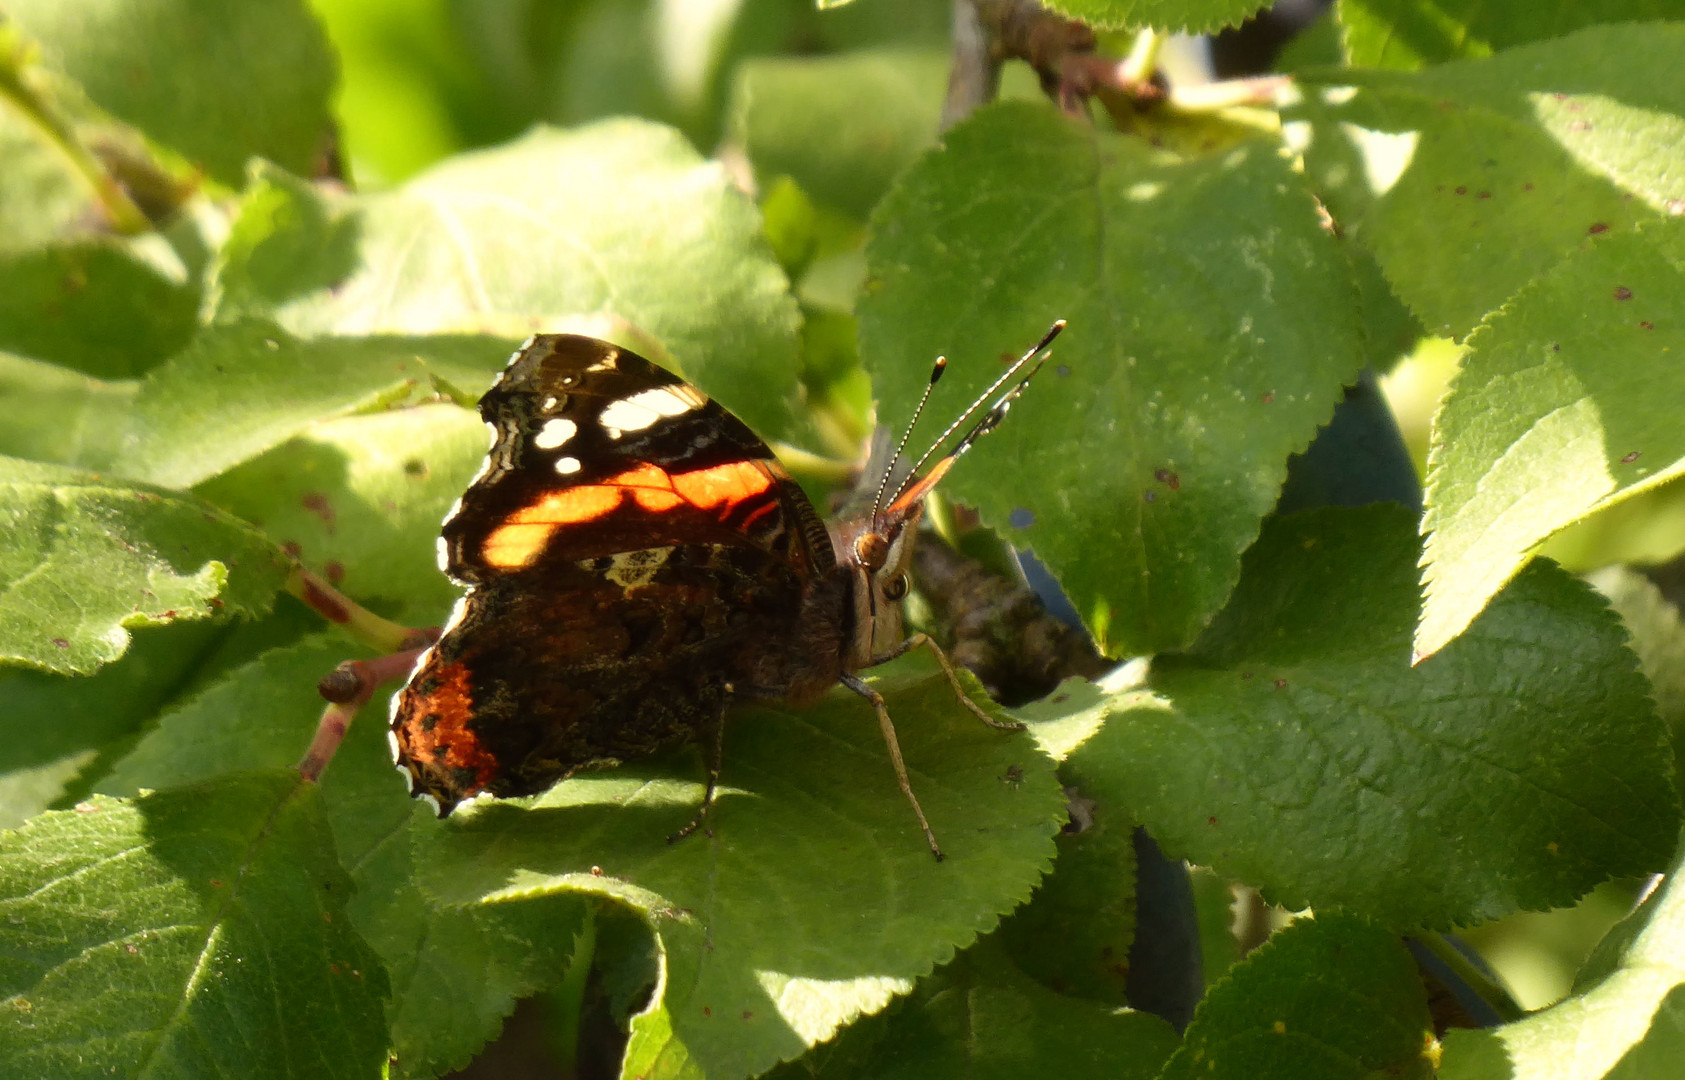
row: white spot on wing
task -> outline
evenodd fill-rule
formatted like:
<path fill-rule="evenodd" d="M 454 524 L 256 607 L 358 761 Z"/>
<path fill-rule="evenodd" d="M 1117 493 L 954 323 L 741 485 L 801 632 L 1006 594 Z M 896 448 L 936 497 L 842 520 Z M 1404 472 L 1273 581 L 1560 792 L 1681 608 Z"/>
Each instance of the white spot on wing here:
<path fill-rule="evenodd" d="M 449 545 L 443 536 L 438 536 L 436 540 L 436 561 L 441 572 L 447 572 L 449 560 Z"/>
<path fill-rule="evenodd" d="M 649 427 L 662 418 L 678 416 L 701 406 L 707 400 L 691 387 L 681 385 L 659 387 L 639 392 L 631 397 L 610 403 L 601 413 L 600 422 L 606 428 L 617 428 L 623 431 L 639 431 Z"/>
<path fill-rule="evenodd" d="M 555 464 L 555 468 L 558 473 L 564 475 L 570 475 L 577 472 L 582 468 L 582 464 L 578 458 L 572 457 L 561 457 Z"/>
<path fill-rule="evenodd" d="M 541 403 L 542 410 L 547 412 L 555 408 L 558 403 L 558 398 L 551 396 L 546 396 Z"/>
<path fill-rule="evenodd" d="M 617 361 L 620 354 L 618 350 L 609 350 L 602 359 L 584 369 L 589 372 L 596 372 L 617 369 Z"/>
<path fill-rule="evenodd" d="M 558 418 L 547 421 L 533 439 L 533 445 L 539 449 L 548 450 L 559 448 L 569 441 L 577 432 L 577 425 L 571 420 Z"/>

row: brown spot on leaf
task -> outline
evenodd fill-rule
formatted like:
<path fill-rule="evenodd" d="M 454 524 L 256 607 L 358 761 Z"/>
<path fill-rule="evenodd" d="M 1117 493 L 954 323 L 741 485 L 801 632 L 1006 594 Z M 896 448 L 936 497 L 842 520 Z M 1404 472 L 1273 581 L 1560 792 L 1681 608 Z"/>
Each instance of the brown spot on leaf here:
<path fill-rule="evenodd" d="M 1155 469 L 1153 474 L 1155 479 L 1164 484 L 1172 490 L 1179 490 L 1180 484 L 1179 474 L 1167 468 L 1160 467 Z"/>
<path fill-rule="evenodd" d="M 282 542 L 280 546 L 282 552 L 287 558 L 296 560 L 302 555 L 302 549 L 300 544 L 295 541 L 287 540 Z"/>
<path fill-rule="evenodd" d="M 1208 817 L 1207 822 L 1208 826 L 1216 826 L 1219 819 L 1214 815 Z"/>
<path fill-rule="evenodd" d="M 1477 199 L 1490 199 L 1492 196 L 1491 191 L 1483 191 L 1477 192 Z"/>
<path fill-rule="evenodd" d="M 1276 689 L 1285 689 L 1289 682 L 1284 678 L 1278 678 L 1274 680 L 1274 685 Z"/>
<path fill-rule="evenodd" d="M 318 492 L 308 492 L 303 495 L 300 500 L 302 506 L 308 511 L 319 517 L 324 523 L 329 533 L 333 533 L 336 522 L 336 515 L 327 496 Z"/>
<path fill-rule="evenodd" d="M 51 639 L 52 644 L 61 649 L 67 649 L 70 647 L 70 643 L 67 639 L 60 637 L 55 637 Z"/>
<path fill-rule="evenodd" d="M 1641 451 L 1632 451 L 1623 456 L 1620 460 L 1620 464 L 1630 464 L 1636 462 L 1641 455 Z"/>
<path fill-rule="evenodd" d="M 1617 286 L 1613 292 L 1613 297 L 1618 301 L 1625 301 L 1631 299 L 1633 295 L 1632 290 L 1625 286 Z"/>
<path fill-rule="evenodd" d="M 337 585 L 345 579 L 346 571 L 342 563 L 334 560 L 330 560 L 324 564 L 323 571 L 325 576 L 329 582 Z"/>
<path fill-rule="evenodd" d="M 1275 396 L 1272 390 L 1265 393 L 1262 397 L 1262 402 L 1265 404 L 1273 403 Z"/>
<path fill-rule="evenodd" d="M 1647 320 L 1641 320 L 1638 325 L 1640 329 L 1646 330 L 1650 330 L 1654 329 L 1653 323 Z"/>
<path fill-rule="evenodd" d="M 1466 194 L 1467 190 L 1466 186 L 1459 185 L 1454 190 L 1454 194 L 1461 196 Z"/>
<path fill-rule="evenodd" d="M 1588 227 L 1588 235 L 1598 235 L 1607 231 L 1609 227 L 1606 223 L 1598 222 Z"/>

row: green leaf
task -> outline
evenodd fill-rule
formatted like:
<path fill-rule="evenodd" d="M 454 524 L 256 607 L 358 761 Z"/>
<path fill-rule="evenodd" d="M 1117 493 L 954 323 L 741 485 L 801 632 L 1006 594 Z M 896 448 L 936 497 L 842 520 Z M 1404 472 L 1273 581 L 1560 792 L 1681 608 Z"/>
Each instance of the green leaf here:
<path fill-rule="evenodd" d="M 1066 119 L 1049 108 L 1008 103 L 981 110 L 906 174 L 875 212 L 867 253 L 870 276 L 859 307 L 863 355 L 876 383 L 884 423 L 903 426 L 939 352 L 951 359 L 935 412 L 952 411 L 999 374 L 1001 353 L 1025 348 L 1058 316 L 1070 320 L 1046 370 L 1013 409 L 1012 417 L 959 464 L 944 489 L 1018 546 L 1033 548 L 1057 576 L 1105 651 L 1116 656 L 1185 646 L 1222 604 L 1238 572 L 1239 558 L 1277 497 L 1289 454 L 1305 447 L 1363 361 L 1356 294 L 1347 260 L 1318 225 L 1311 197 L 1273 144 L 1255 141 L 1214 156 L 1182 159 Z"/>
<path fill-rule="evenodd" d="M 768 438 L 796 431 L 799 315 L 787 281 L 761 235 L 758 213 L 717 164 L 705 161 L 673 130 L 640 120 L 612 120 L 569 131 L 541 128 L 506 146 L 452 158 L 389 194 L 372 196 L 346 207 L 323 203 L 304 186 L 263 179 L 234 226 L 239 242 L 215 271 L 227 301 L 248 312 L 286 294 L 273 316 L 294 335 L 492 333 L 518 339 L 540 329 L 616 335 L 655 361 L 673 366 Z M 311 287 L 332 279 L 333 285 L 300 295 L 285 286 L 295 280 Z M 347 235 L 358 238 L 348 274 Z"/>
<path fill-rule="evenodd" d="M 210 269 L 207 304 L 216 322 L 237 322 L 244 318 L 263 318 L 287 302 L 333 286 L 355 272 L 358 265 L 359 218 L 352 209 L 355 200 L 313 185 L 266 161 L 254 161 L 249 171 L 247 187 L 231 220 L 228 236 L 218 250 Z"/>
<path fill-rule="evenodd" d="M 205 0 L 8 0 L 6 13 L 43 47 L 48 61 L 81 83 L 99 105 L 185 155 L 223 183 L 238 184 L 248 157 L 259 154 L 300 172 L 308 171 L 328 145 L 331 131 L 329 100 L 336 78 L 335 64 L 324 34 L 303 0 L 251 0 L 237 5 Z"/>
<path fill-rule="evenodd" d="M 1182 1044 L 1161 1074 L 1164 1080 L 1229 1080 L 1364 1080 L 1377 1075 L 1425 1080 L 1435 1075 L 1430 1055 L 1434 1040 L 1424 989 L 1410 954 L 1396 938 L 1357 918 L 1333 912 L 1296 920 L 1237 965 L 1199 1004 Z"/>
<path fill-rule="evenodd" d="M 0 458 L 0 519 L 9 522 L 0 551 L 0 659 L 57 672 L 89 672 L 122 654 L 129 641 L 128 628 L 224 614 L 256 615 L 267 611 L 287 572 L 279 551 L 248 526 L 189 496 L 102 478 L 94 473 Z"/>
<path fill-rule="evenodd" d="M 426 406 L 329 420 L 200 486 L 195 493 L 252 524 L 349 595 L 389 617 L 417 625 L 438 625 L 460 591 L 436 566 L 436 544 L 440 523 L 485 457 L 486 432 L 476 413 L 453 405 Z"/>
<path fill-rule="evenodd" d="M 494 338 L 449 335 L 295 338 L 268 322 L 250 321 L 206 329 L 187 350 L 151 372 L 141 383 L 123 452 L 112 465 L 129 474 L 172 487 L 192 486 L 255 457 L 307 429 L 313 422 L 349 412 L 382 408 L 431 392 L 434 374 L 462 380 L 465 372 L 485 385 L 507 357 L 510 343 Z"/>
<path fill-rule="evenodd" d="M 1469 338 L 1470 350 L 1434 421 L 1424 527 L 1427 537 L 1422 576 L 1426 596 L 1415 645 L 1418 654 L 1431 655 L 1463 629 L 1493 594 L 1523 566 L 1543 539 L 1594 512 L 1659 484 L 1685 470 L 1685 432 L 1679 424 L 1676 403 L 1685 397 L 1685 374 L 1677 361 L 1685 342 L 1685 220 L 1675 218 L 1589 243 L 1517 295 Z"/>
<path fill-rule="evenodd" d="M 0 158 L 7 166 L 0 178 L 0 249 L 15 250 L 37 246 L 89 228 L 90 223 L 104 221 L 95 189 L 53 137 L 62 133 L 42 125 L 27 107 L 43 105 L 55 95 L 49 81 L 29 59 L 14 35 L 0 30 L 0 142 Z"/>
<path fill-rule="evenodd" d="M 99 757 L 131 739 L 189 679 L 235 623 L 182 622 L 138 631 L 124 655 L 90 676 L 71 676 L 14 668 L 0 673 L 0 699 L 8 703 L 1 727 L 7 748 L 6 771 L 0 779 L 0 828 L 13 828 L 58 800 L 72 779 L 97 766 Z"/>
<path fill-rule="evenodd" d="M 1157 658 L 1144 685 L 1114 691 L 1106 726 L 1071 754 L 1065 767 L 1085 791 L 1122 801 L 1166 849 L 1253 885 L 1286 907 L 1343 907 L 1394 927 L 1465 925 L 1511 912 L 1565 905 L 1607 877 L 1652 872 L 1667 860 L 1679 821 L 1664 730 L 1617 620 L 1588 588 L 1543 559 L 1518 576 L 1457 642 L 1412 668 L 1409 638 L 1416 610 L 1414 567 L 1419 550 L 1411 514 L 1391 504 L 1273 518 L 1250 553 L 1231 603 L 1187 656 Z"/>
<path fill-rule="evenodd" d="M 1306 160 L 1320 187 L 1345 187 L 1332 206 L 1354 237 L 1374 252 L 1397 293 L 1434 333 L 1461 336 L 1528 282 L 1602 233 L 1664 218 L 1685 202 L 1685 84 L 1672 76 L 1685 47 L 1685 22 L 1594 27 L 1562 38 L 1511 49 L 1489 59 L 1458 61 L 1416 73 L 1340 71 L 1322 76 L 1343 86 L 1306 89 L 1317 101 L 1283 115 L 1312 121 L 1314 139 Z M 1361 134 L 1369 151 L 1362 167 L 1314 153 L 1316 143 L 1336 147 L 1343 131 Z"/>
<path fill-rule="evenodd" d="M 382 696 L 352 726 L 322 782 L 323 804 L 338 849 L 357 887 L 347 911 L 355 926 L 381 958 L 392 984 L 388 1017 L 398 1076 L 429 1076 L 461 1065 L 496 1032 L 516 1000 L 559 980 L 581 914 L 577 897 L 539 904 L 467 909 L 441 906 L 421 893 L 413 882 L 412 837 L 438 827 L 427 808 L 413 801 L 393 763 L 387 739 Z M 315 683 L 354 652 L 337 634 L 317 634 L 287 648 L 271 649 L 168 708 L 155 728 L 98 784 L 99 791 L 122 795 L 148 788 L 203 782 L 244 769 L 281 768 L 297 761 L 310 741 L 323 706 Z"/>
<path fill-rule="evenodd" d="M 797 1061 L 773 1071 L 767 1080 L 848 1080 L 865 1075 L 880 1080 L 905 1078 L 1058 1076 L 1064 1080 L 1088 1078 L 1154 1078 L 1178 1043 L 1177 1033 L 1166 1022 L 1151 1014 L 1110 1007 L 1052 992 L 1015 969 L 992 938 L 986 938 L 925 979 L 907 999 L 845 1031 L 834 1044 L 819 1047 Z"/>
<path fill-rule="evenodd" d="M 730 108 L 733 132 L 754 165 L 763 187 L 778 174 L 792 176 L 806 192 L 835 208 L 864 218 L 900 171 L 936 141 L 950 60 L 944 51 L 882 48 L 835 56 L 758 58 L 746 61 L 737 69 Z"/>
<path fill-rule="evenodd" d="M 0 454 L 37 461 L 68 464 L 111 461 L 117 454 L 122 429 L 138 387 L 133 380 L 103 381 L 60 366 L 0 353 L 0 413 L 9 421 L 0 428 Z"/>
<path fill-rule="evenodd" d="M 1678 1072 L 1678 1063 L 1685 1058 L 1685 925 L 1685 889 L 1677 860 L 1660 887 L 1636 912 L 1609 934 L 1614 943 L 1609 970 L 1588 987 L 1578 985 L 1574 996 L 1513 1023 L 1487 1031 L 1459 1030 L 1447 1034 L 1440 1080 L 1483 1080 L 1496 1074 L 1514 1080 L 1668 1080 Z"/>
<path fill-rule="evenodd" d="M 1129 1004 L 1126 992 L 1129 954 L 1136 933 L 1136 859 L 1133 841 L 1134 824 L 1121 806 L 1099 802 L 1071 787 L 1070 796 L 1081 803 L 1085 827 L 1079 832 L 1062 831 L 1056 839 L 1058 853 L 1052 873 L 1042 880 L 1030 902 L 1005 918 L 996 936 L 1018 969 L 1060 994 L 1120 1006 Z"/>
<path fill-rule="evenodd" d="M 1540 4 L 1517 0 L 1341 0 L 1336 4 L 1348 61 L 1352 66 L 1407 69 L 1459 58 L 1487 56 L 1498 50 L 1521 43 L 1557 37 L 1596 24 L 1678 17 L 1681 8 L 1675 0 L 1576 0 L 1572 3 Z"/>
<path fill-rule="evenodd" d="M 721 791 L 706 834 L 670 846 L 664 839 L 692 818 L 701 794 L 701 769 L 689 753 L 568 780 L 536 799 L 461 809 L 416 851 L 422 887 L 445 901 L 515 900 L 555 893 L 593 893 L 629 906 L 651 923 L 664 955 L 663 981 L 648 1011 L 635 1020 L 626 1068 L 655 1078 L 697 1068 L 708 1075 L 745 1076 L 800 1054 L 861 1014 L 875 1012 L 1026 897 L 1052 857 L 1051 837 L 1066 814 L 1052 766 L 1023 736 L 988 729 L 961 707 L 933 665 L 908 659 L 886 668 L 877 683 L 897 723 L 911 781 L 949 857 L 934 862 L 897 787 L 869 707 L 841 689 L 801 714 L 759 707 L 734 713 L 727 728 Z"/>
<path fill-rule="evenodd" d="M 1685 763 L 1685 623 L 1678 608 L 1666 599 L 1659 589 L 1639 572 L 1623 567 L 1611 567 L 1590 576 L 1592 583 L 1607 597 L 1631 636 L 1631 646 L 1639 657 L 1641 668 L 1650 684 L 1662 720 L 1672 732 L 1676 769 Z"/>
<path fill-rule="evenodd" d="M 0 838 L 0 996 L 0 1071 L 13 1076 L 379 1077 L 388 1048 L 382 1010 L 386 979 L 376 959 L 342 916 L 351 885 L 338 867 L 314 788 L 289 771 L 246 774 L 128 802 L 102 798 L 41 817 Z"/>
<path fill-rule="evenodd" d="M 1237 26 L 1247 18 L 1268 5 L 1268 0 L 1049 0 L 1046 7 L 1095 27 L 1111 29 L 1149 27 L 1197 34 L 1212 32 L 1225 27 Z"/>
<path fill-rule="evenodd" d="M 157 234 L 128 239 L 102 237 L 60 242 L 50 246 L 0 253 L 0 350 L 61 364 L 94 377 L 113 379 L 133 377 L 188 343 L 195 329 L 200 292 L 179 255 Z"/>

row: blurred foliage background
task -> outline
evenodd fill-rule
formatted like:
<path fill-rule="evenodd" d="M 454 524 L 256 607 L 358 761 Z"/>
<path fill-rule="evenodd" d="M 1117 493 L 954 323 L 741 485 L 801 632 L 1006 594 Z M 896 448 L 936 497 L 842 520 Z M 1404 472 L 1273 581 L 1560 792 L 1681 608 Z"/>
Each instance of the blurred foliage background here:
<path fill-rule="evenodd" d="M 503 142 L 539 122 L 570 125 L 605 116 L 634 114 L 673 124 L 702 151 L 729 157 L 733 76 L 747 58 L 823 56 L 879 45 L 930 51 L 938 73 L 950 30 L 946 0 L 868 0 L 821 12 L 811 0 L 312 0 L 343 64 L 337 108 L 344 174 L 363 190 L 390 186 L 455 153 Z M 1523 913 L 1473 930 L 1464 935 L 1512 987 L 1518 1002 L 1538 1009 L 1566 993 L 1578 966 L 1608 927 L 1629 910 L 1640 882 L 1615 882 L 1597 889 L 1573 909 L 1541 914 Z M 1685 553 L 1685 485 L 1674 483 L 1597 515 L 1549 541 L 1544 552 L 1581 573 L 1614 563 L 1665 564 Z M 1433 409 L 1455 373 L 1462 347 L 1442 338 L 1424 337 L 1381 381 L 1422 473 Z M 1283 34 L 1317 15 L 1317 3 L 1286 4 L 1216 43 L 1217 68 L 1224 75 L 1263 69 Z M 801 286 L 808 304 L 810 353 L 816 336 L 853 338 L 847 311 L 857 280 L 842 263 L 812 268 Z M 541 1007 L 521 1011 L 508 1039 L 527 1044 L 493 1049 L 478 1065 L 505 1069 L 526 1058 L 549 1013 Z M 1228 887 L 1213 881 L 1198 890 L 1204 925 L 1221 934 L 1231 926 Z M 833 205 L 840 248 L 858 247 L 866 207 Z M 778 199 L 805 197 L 772 183 L 760 192 L 777 248 Z M 1208 942 L 1207 980 L 1216 979 L 1235 950 Z M 1011 92 L 1034 92 L 1027 71 L 1009 74 Z M 1305 41 L 1331 41 L 1331 27 L 1318 21 Z M 1243 925 L 1254 897 L 1243 890 L 1234 902 Z M 924 108 L 933 116 L 939 106 L 940 82 Z M 852 339 L 835 346 L 852 362 Z M 1264 919 L 1279 926 L 1283 912 Z"/>

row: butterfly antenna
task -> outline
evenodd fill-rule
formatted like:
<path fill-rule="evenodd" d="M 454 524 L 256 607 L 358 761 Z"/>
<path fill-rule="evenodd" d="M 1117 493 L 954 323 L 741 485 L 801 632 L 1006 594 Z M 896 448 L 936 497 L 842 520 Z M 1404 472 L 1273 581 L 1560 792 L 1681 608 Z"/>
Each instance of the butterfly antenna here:
<path fill-rule="evenodd" d="M 1066 326 L 1066 320 L 1060 319 L 1055 321 L 1037 344 L 1027 351 L 984 391 L 932 444 L 913 466 L 891 500 L 892 507 L 901 502 L 909 488 L 918 482 L 919 471 L 944 443 L 959 429 L 1005 384 L 1033 359 L 1043 352 Z M 998 425 L 1004 417 L 1008 408 L 1042 365 L 1038 362 L 1028 375 L 1024 376 L 1016 386 L 999 400 L 979 422 L 966 435 L 950 458 L 956 457 L 970 446 L 972 442 Z"/>
<path fill-rule="evenodd" d="M 940 355 L 934 363 L 928 383 L 921 397 L 897 447 L 885 466 L 871 508 L 870 521 L 876 523 L 885 492 L 896 465 L 901 459 L 914 428 L 924 409 L 934 387 L 945 371 L 947 363 L 946 357 Z"/>

